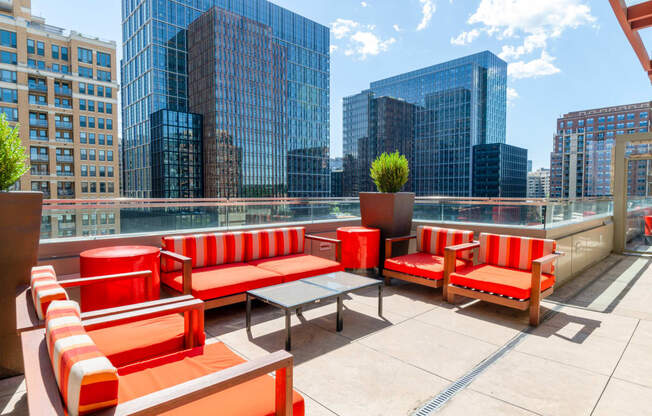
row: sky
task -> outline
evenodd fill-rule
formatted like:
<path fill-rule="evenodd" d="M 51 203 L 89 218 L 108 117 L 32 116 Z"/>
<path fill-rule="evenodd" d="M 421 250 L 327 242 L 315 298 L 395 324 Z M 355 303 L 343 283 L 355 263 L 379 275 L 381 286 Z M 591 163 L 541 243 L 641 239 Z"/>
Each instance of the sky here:
<path fill-rule="evenodd" d="M 535 168 L 548 167 L 557 118 L 566 112 L 652 100 L 652 86 L 620 28 L 607 0 L 271 0 L 277 4 L 331 28 L 331 157 L 342 156 L 342 98 L 368 88 L 369 82 L 485 50 L 493 52 L 508 62 L 507 143 L 526 148 Z M 33 13 L 46 17 L 47 23 L 72 29 L 83 33 L 121 42 L 120 0 L 32 0 Z M 648 46 L 652 45 L 652 28 L 640 32 Z"/>

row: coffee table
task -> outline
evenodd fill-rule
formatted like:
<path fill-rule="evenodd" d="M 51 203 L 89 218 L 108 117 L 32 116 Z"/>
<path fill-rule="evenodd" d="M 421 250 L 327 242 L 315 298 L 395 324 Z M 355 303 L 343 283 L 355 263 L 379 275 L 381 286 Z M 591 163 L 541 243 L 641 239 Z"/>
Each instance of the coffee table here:
<path fill-rule="evenodd" d="M 343 296 L 350 292 L 369 287 L 378 286 L 378 315 L 382 317 L 382 281 L 345 272 L 336 272 L 248 291 L 246 293 L 246 323 L 247 333 L 251 332 L 251 299 L 258 299 L 285 311 L 285 319 L 286 335 L 285 350 L 291 351 L 291 314 L 293 310 L 301 318 L 301 308 L 310 304 L 337 298 L 337 310 L 336 329 L 339 333 L 343 327 L 342 311 L 343 307 Z"/>

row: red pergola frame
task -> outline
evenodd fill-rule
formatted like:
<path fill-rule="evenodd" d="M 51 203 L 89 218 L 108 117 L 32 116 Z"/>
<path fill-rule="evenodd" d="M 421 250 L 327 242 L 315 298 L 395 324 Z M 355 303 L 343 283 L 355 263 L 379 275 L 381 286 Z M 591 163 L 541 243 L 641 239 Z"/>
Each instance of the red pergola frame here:
<path fill-rule="evenodd" d="M 652 82 L 652 62 L 643 42 L 637 31 L 645 28 L 652 27 L 652 0 L 649 0 L 639 4 L 633 5 L 628 7 L 624 0 L 609 0 L 613 10 L 628 40 L 632 46 L 644 69 Z"/>

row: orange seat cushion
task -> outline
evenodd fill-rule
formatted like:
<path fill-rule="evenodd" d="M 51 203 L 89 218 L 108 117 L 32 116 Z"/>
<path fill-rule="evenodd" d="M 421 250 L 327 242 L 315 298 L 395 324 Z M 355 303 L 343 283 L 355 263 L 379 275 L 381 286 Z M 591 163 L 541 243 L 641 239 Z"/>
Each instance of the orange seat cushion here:
<path fill-rule="evenodd" d="M 262 269 L 246 263 L 236 263 L 196 269 L 192 269 L 192 295 L 197 298 L 204 300 L 212 299 L 240 293 L 259 288 L 282 283 L 282 276 L 272 271 Z M 175 290 L 181 292 L 183 291 L 182 272 L 178 271 L 169 273 L 162 273 L 161 277 L 163 282 Z"/>
<path fill-rule="evenodd" d="M 385 260 L 385 268 L 389 270 L 430 279 L 435 280 L 443 279 L 444 265 L 444 258 L 428 253 L 418 252 L 416 253 L 390 258 Z M 456 259 L 456 268 L 461 268 L 467 265 L 466 260 Z"/>
<path fill-rule="evenodd" d="M 122 403 L 218 371 L 243 363 L 245 360 L 235 354 L 222 343 L 219 342 L 146 362 L 119 369 L 119 383 L 118 402 Z M 253 416 L 273 416 L 275 412 L 275 380 L 270 375 L 265 375 L 187 404 L 162 414 L 167 415 L 203 415 L 238 416 L 242 415 Z M 293 416 L 302 416 L 306 413 L 303 397 L 295 391 L 293 395 Z"/>
<path fill-rule="evenodd" d="M 531 287 L 531 272 L 520 270 L 485 264 L 466 267 L 458 270 L 450 275 L 450 282 L 456 285 L 494 293 L 518 299 L 529 299 Z M 554 275 L 542 274 L 541 283 L 541 291 L 546 290 L 554 285 L 555 279 Z"/>
<path fill-rule="evenodd" d="M 184 317 L 178 313 L 164 316 L 106 328 L 91 331 L 87 332 L 99 349 L 111 362 L 114 366 L 119 367 L 132 363 L 149 359 L 156 356 L 165 355 L 184 350 Z"/>
<path fill-rule="evenodd" d="M 304 254 L 291 255 L 252 261 L 248 264 L 273 272 L 283 276 L 283 282 L 287 282 L 315 276 L 344 270 L 342 265 L 337 262 L 320 257 Z"/>

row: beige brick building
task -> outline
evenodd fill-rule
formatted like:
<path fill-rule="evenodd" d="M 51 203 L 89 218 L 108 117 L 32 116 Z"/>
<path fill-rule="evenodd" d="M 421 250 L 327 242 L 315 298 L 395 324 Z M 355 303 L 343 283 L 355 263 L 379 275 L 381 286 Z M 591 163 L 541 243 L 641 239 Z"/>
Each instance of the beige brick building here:
<path fill-rule="evenodd" d="M 31 169 L 20 179 L 20 190 L 43 190 L 45 199 L 89 199 L 115 197 L 119 196 L 118 110 L 118 93 L 116 51 L 116 43 L 97 39 L 48 25 L 43 18 L 31 15 L 31 0 L 0 0 L 0 112 L 5 113 L 10 121 L 19 123 L 21 140 L 29 153 Z"/>

